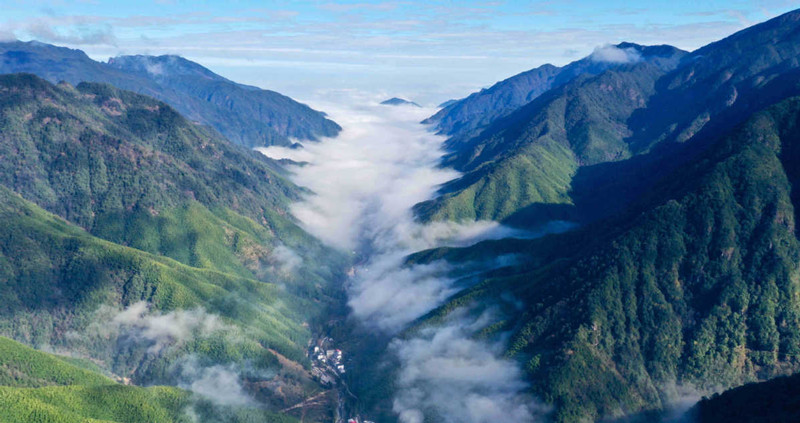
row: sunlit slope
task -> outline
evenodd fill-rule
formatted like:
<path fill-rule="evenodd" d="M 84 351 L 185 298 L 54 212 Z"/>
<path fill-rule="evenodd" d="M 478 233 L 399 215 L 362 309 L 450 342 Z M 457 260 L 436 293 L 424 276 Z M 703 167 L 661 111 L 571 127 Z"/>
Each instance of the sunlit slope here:
<path fill-rule="evenodd" d="M 800 250 L 795 227 L 798 196 L 794 188 L 800 181 L 796 165 L 800 159 L 800 98 L 791 98 L 751 117 L 748 122 L 710 146 L 709 150 L 659 181 L 629 212 L 575 232 L 531 241 L 491 241 L 466 249 L 437 250 L 414 256 L 413 261 L 424 262 L 443 257 L 453 261 L 472 261 L 490 254 L 516 254 L 518 263 L 486 274 L 478 285 L 463 292 L 425 319 L 432 324 L 458 307 L 471 306 L 480 309 L 501 306 L 507 317 L 492 328 L 494 333 L 512 331 L 507 354 L 525 365 L 534 393 L 555 406 L 554 420 L 569 422 L 661 409 L 688 387 L 704 392 L 799 370 L 800 362 L 800 306 L 798 299 L 798 270 Z M 509 297 L 524 302 L 523 308 L 509 302 Z"/>
<path fill-rule="evenodd" d="M 288 376 L 274 352 L 303 365 L 311 327 L 340 304 L 342 272 L 347 259 L 304 232 L 287 212 L 289 204 L 299 198 L 301 190 L 284 178 L 282 169 L 264 155 L 233 145 L 213 131 L 187 121 L 164 103 L 106 85 L 90 84 L 55 86 L 33 75 L 0 76 L 0 126 L 0 161 L 1 209 L 5 225 L 0 228 L 0 289 L 4 300 L 0 305 L 0 333 L 35 346 L 52 346 L 98 360 L 104 370 L 130 379 L 135 383 L 177 383 L 182 374 L 174 367 L 192 358 L 202 366 L 237 365 L 243 379 L 254 383 L 247 393 L 277 408 L 295 404 L 317 388 L 307 377 Z M 105 334 L 98 326 L 126 308 L 143 304 L 148 315 L 167 316 L 193 324 L 191 333 L 168 336 L 169 348 L 161 348 L 161 340 L 143 339 L 140 331 Z M 214 330 L 204 334 L 207 321 Z M 269 379 L 270 385 L 255 385 Z"/>
<path fill-rule="evenodd" d="M 423 122 L 433 125 L 439 133 L 450 137 L 448 144 L 452 148 L 477 135 L 494 121 L 506 116 L 550 90 L 564 85 L 577 78 L 597 75 L 607 70 L 623 67 L 627 64 L 642 61 L 650 62 L 660 67 L 671 68 L 686 52 L 668 45 L 646 46 L 626 42 L 599 48 L 592 55 L 560 67 L 547 64 L 513 76 L 497 83 L 490 87 L 474 93 L 463 99 L 449 101 L 434 115 Z M 608 54 L 614 55 L 614 60 L 608 60 Z"/>
<path fill-rule="evenodd" d="M 0 337 L 0 421 L 12 423 L 70 423 L 103 422 L 126 423 L 170 423 L 195 421 L 192 415 L 205 421 L 252 422 L 291 422 L 295 419 L 253 409 L 231 410 L 215 410 L 207 404 L 202 404 L 187 391 L 171 387 L 139 387 L 122 385 L 98 373 L 70 364 L 78 360 L 44 353 L 33 349 L 6 338 Z"/>
<path fill-rule="evenodd" d="M 417 213 L 424 220 L 502 220 L 519 225 L 535 226 L 551 219 L 573 220 L 586 222 L 618 212 L 644 192 L 654 182 L 705 148 L 707 142 L 726 132 L 754 112 L 784 98 L 798 93 L 798 31 L 800 12 L 792 12 L 743 31 L 684 56 L 670 67 L 658 66 L 646 61 L 616 67 L 598 75 L 582 75 L 559 87 L 546 92 L 506 116 L 494 120 L 478 134 L 449 140 L 450 152 L 443 162 L 465 172 L 462 178 L 443 187 L 437 199 L 417 205 Z"/>
<path fill-rule="evenodd" d="M 305 342 L 310 335 L 302 325 L 306 318 L 302 313 L 309 301 L 294 297 L 275 285 L 207 269 L 189 267 L 173 260 L 98 239 L 0 187 L 0 213 L 6 225 L 0 230 L 2 240 L 2 332 L 35 345 L 60 346 L 111 361 L 107 364 L 134 371 L 134 375 L 146 379 L 160 375 L 135 375 L 136 370 L 153 371 L 157 369 L 137 369 L 137 361 L 145 357 L 145 351 L 132 351 L 138 357 L 109 356 L 118 352 L 103 345 L 103 339 L 92 339 L 85 331 L 95 318 L 93 313 L 103 304 L 119 308 L 145 300 L 159 310 L 189 309 L 202 306 L 207 312 L 225 317 L 227 322 L 242 330 L 241 344 L 222 337 L 187 346 L 215 361 L 235 361 L 240 359 L 254 359 L 269 367 L 278 361 L 267 349 L 271 348 L 297 360 L 302 360 Z M 166 366 L 170 357 L 159 358 Z"/>
<path fill-rule="evenodd" d="M 215 133 L 188 121 L 162 102 L 104 85 L 83 84 L 76 88 L 66 85 L 54 86 L 32 75 L 0 76 L 0 87 L 6 92 L 0 104 L 0 117 L 4 129 L 0 137 L 0 153 L 5 158 L 0 165 L 0 182 L 33 202 L 107 240 L 173 258 L 190 266 L 216 270 L 244 277 L 281 282 L 311 298 L 321 298 L 330 293 L 328 285 L 335 276 L 330 273 L 329 264 L 336 264 L 335 257 L 297 226 L 288 214 L 288 205 L 299 197 L 299 189 L 282 176 L 282 171 L 274 162 L 260 154 L 232 145 Z M 295 249 L 306 265 L 293 270 L 297 277 L 286 278 L 275 250 L 279 247 Z"/>

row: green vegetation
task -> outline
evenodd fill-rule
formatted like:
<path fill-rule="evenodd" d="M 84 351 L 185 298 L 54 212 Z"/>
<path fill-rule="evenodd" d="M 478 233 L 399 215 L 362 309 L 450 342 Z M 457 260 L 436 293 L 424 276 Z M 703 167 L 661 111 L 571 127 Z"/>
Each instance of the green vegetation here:
<path fill-rule="evenodd" d="M 662 69 L 650 63 L 644 63 L 631 67 L 608 71 L 594 78 L 581 77 L 566 85 L 542 96 L 490 127 L 479 136 L 445 157 L 445 163 L 468 173 L 460 179 L 445 186 L 440 197 L 417 206 L 417 211 L 424 219 L 477 220 L 503 220 L 528 207 L 537 204 L 571 204 L 571 183 L 578 167 L 627 158 L 632 154 L 626 141 L 630 131 L 621 124 L 653 94 L 656 80 L 664 73 Z"/>
<path fill-rule="evenodd" d="M 578 77 L 596 75 L 613 68 L 620 67 L 619 63 L 599 61 L 590 56 L 561 67 L 547 64 L 513 76 L 497 83 L 491 87 L 472 94 L 462 100 L 451 100 L 440 105 L 443 109 L 423 122 L 427 124 L 435 124 L 438 131 L 451 137 L 450 144 L 466 141 L 497 120 L 508 115 L 546 92 L 564 85 Z M 686 53 L 669 45 L 645 46 L 624 42 L 613 47 L 623 50 L 635 50 L 642 59 L 663 67 L 673 67 L 675 62 L 681 59 Z"/>
<path fill-rule="evenodd" d="M 465 249 L 448 249 L 418 254 L 411 259 L 420 263 L 443 257 L 453 261 L 467 261 L 490 254 L 518 254 L 519 263 L 484 276 L 478 285 L 454 297 L 452 301 L 431 313 L 423 324 L 433 324 L 453 310 L 468 305 L 484 308 L 506 303 L 509 292 L 527 306 L 489 331 L 495 333 L 510 330 L 514 333 L 507 354 L 524 364 L 536 395 L 556 406 L 555 422 L 583 421 L 660 409 L 677 396 L 676 386 L 691 386 L 703 392 L 800 370 L 800 305 L 798 301 L 800 249 L 795 226 L 798 174 L 794 166 L 800 159 L 800 98 L 792 98 L 756 115 L 691 162 L 664 178 L 626 213 L 572 233 L 528 241 L 493 241 Z M 510 304 L 501 308 L 515 310 Z"/>
<path fill-rule="evenodd" d="M 534 227 L 555 219 L 586 223 L 618 213 L 661 178 L 696 155 L 711 142 L 754 113 L 792 95 L 800 94 L 797 58 L 800 54 L 796 11 L 740 32 L 685 56 L 676 54 L 606 69 L 580 71 L 549 91 L 539 92 L 525 102 L 515 102 L 512 109 L 492 105 L 525 92 L 525 73 L 449 106 L 431 119 L 451 138 L 446 142 L 449 152 L 443 162 L 465 173 L 461 178 L 444 186 L 436 199 L 418 205 L 415 212 L 423 220 L 501 220 L 514 225 Z"/>
<path fill-rule="evenodd" d="M 0 232 L 0 259 L 5 265 L 1 276 L 3 301 L 0 325 L 2 332 L 33 345 L 50 345 L 76 350 L 111 364 L 111 369 L 120 374 L 133 373 L 133 377 L 145 380 L 165 376 L 171 357 L 150 358 L 157 361 L 143 369 L 139 367 L 146 351 L 136 350 L 126 353 L 102 347 L 108 340 L 92 338 L 87 331 L 95 320 L 108 316 L 96 315 L 103 303 L 119 308 L 145 300 L 159 311 L 182 310 L 202 307 L 206 312 L 224 317 L 244 338 L 202 339 L 184 346 L 189 352 L 200 353 L 213 362 L 252 360 L 270 367 L 277 363 L 268 349 L 273 349 L 297 361 L 303 361 L 305 343 L 310 335 L 302 323 L 307 317 L 302 312 L 311 303 L 286 294 L 275 285 L 214 271 L 189 267 L 172 260 L 114 244 L 93 237 L 0 187 L 0 215 L 7 224 Z M 71 337 L 69 331 L 77 331 L 79 338 Z"/>
<path fill-rule="evenodd" d="M 246 146 L 291 145 L 290 138 L 314 140 L 322 136 L 335 136 L 342 129 L 322 113 L 278 93 L 232 82 L 195 63 L 177 56 L 125 56 L 114 58 L 107 63 L 93 61 L 84 52 L 37 42 L 18 42 L 0 42 L 0 73 L 33 73 L 53 83 L 64 81 L 74 85 L 84 82 L 106 83 L 165 101 L 185 117 L 214 128 L 234 143 Z M 149 71 L 154 69 L 160 69 L 157 73 Z"/>
<path fill-rule="evenodd" d="M 255 409 L 216 406 L 177 388 L 160 386 L 146 388 L 119 384 L 101 375 L 70 364 L 71 359 L 34 350 L 9 339 L 0 337 L 0 421 L 11 423 L 72 423 L 101 422 L 128 423 L 187 423 L 195 421 L 193 415 L 207 422 L 230 422 L 243 423 L 254 422 L 287 423 L 296 422 L 293 418 Z"/>
<path fill-rule="evenodd" d="M 244 381 L 253 382 L 251 395 L 276 408 L 294 404 L 318 388 L 302 373 L 288 377 L 276 353 L 303 366 L 310 327 L 340 304 L 342 271 L 348 258 L 328 249 L 302 230 L 288 213 L 288 206 L 302 191 L 287 180 L 274 160 L 230 143 L 213 131 L 189 122 L 164 103 L 101 84 L 53 85 L 30 74 L 0 76 L 0 220 L 0 297 L 0 333 L 34 346 L 72 352 L 89 360 L 72 360 L 82 367 L 124 377 L 137 384 L 177 384 L 182 379 L 180 365 L 189 358 L 202 368 L 219 364 L 236 364 Z M 183 324 L 164 338 L 142 335 L 147 318 L 162 318 L 170 325 Z M 123 309 L 148 304 L 129 326 L 109 325 Z M 269 379 L 274 391 L 257 389 L 255 383 Z M 79 396 L 95 394 L 77 389 Z"/>
<path fill-rule="evenodd" d="M 4 337 L 0 337 L 0 386 L 27 387 L 31 388 L 54 385 L 106 385 L 114 383 L 111 379 L 72 364 L 69 358 L 56 356 L 41 352 Z"/>

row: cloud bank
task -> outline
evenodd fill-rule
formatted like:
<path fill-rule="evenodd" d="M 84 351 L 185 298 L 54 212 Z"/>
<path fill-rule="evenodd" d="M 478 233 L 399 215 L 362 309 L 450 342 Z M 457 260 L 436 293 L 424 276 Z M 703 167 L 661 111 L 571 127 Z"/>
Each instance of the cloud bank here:
<path fill-rule="evenodd" d="M 630 63 L 636 63 L 641 61 L 642 57 L 639 51 L 631 47 L 623 49 L 613 45 L 606 45 L 596 48 L 590 56 L 590 59 L 596 62 L 601 62 L 621 64 Z"/>
<path fill-rule="evenodd" d="M 459 176 L 455 171 L 438 167 L 443 139 L 418 123 L 434 110 L 412 107 L 384 107 L 377 104 L 381 98 L 355 100 L 369 104 L 348 108 L 330 104 L 321 106 L 344 128 L 339 137 L 305 144 L 303 149 L 272 147 L 259 150 L 272 158 L 289 158 L 303 165 L 292 167 L 293 181 L 314 191 L 291 209 L 306 230 L 333 246 L 352 253 L 357 263 L 348 286 L 348 302 L 354 318 L 370 329 L 389 335 L 398 333 L 414 321 L 443 303 L 461 288 L 450 275 L 455 269 L 444 261 L 418 265 L 407 265 L 405 257 L 414 252 L 443 245 L 464 246 L 486 239 L 538 236 L 490 222 L 440 222 L 424 225 L 415 221 L 411 210 L 415 204 L 431 198 L 441 184 Z M 502 345 L 490 345 L 470 338 L 479 327 L 488 324 L 487 318 L 472 321 L 465 319 L 451 320 L 445 327 L 429 328 L 413 339 L 395 339 L 390 348 L 400 362 L 400 377 L 393 407 L 403 423 L 422 423 L 426 418 L 444 422 L 533 421 L 539 410 L 532 398 L 521 394 L 526 387 L 516 362 L 500 359 Z M 513 258 L 503 257 L 492 265 L 501 265 Z"/>
<path fill-rule="evenodd" d="M 514 423 L 533 422 L 542 418 L 550 409 L 540 405 L 531 397 L 522 393 L 526 388 L 521 372 L 515 362 L 500 358 L 502 353 L 502 345 L 478 342 L 472 336 L 493 320 L 485 315 L 474 320 L 465 316 L 452 320 L 446 326 L 425 329 L 416 337 L 406 340 L 396 339 L 391 346 L 401 362 L 401 370 L 397 382 L 400 388 L 393 402 L 393 408 L 402 423 L 422 423 L 428 421 L 439 421 L 447 423 L 481 423 L 502 421 Z"/>
<path fill-rule="evenodd" d="M 302 264 L 303 260 L 301 256 L 294 250 L 284 245 L 276 246 L 271 253 L 271 258 L 277 263 L 279 271 L 285 274 L 291 274 Z"/>
<path fill-rule="evenodd" d="M 88 329 L 89 334 L 112 340 L 116 339 L 117 349 L 146 349 L 147 353 L 157 356 L 180 352 L 180 347 L 197 339 L 235 336 L 236 328 L 226 324 L 216 315 L 208 313 L 203 309 L 177 310 L 166 313 L 151 310 L 150 304 L 142 301 L 120 310 L 104 305 L 96 313 L 96 320 Z M 204 363 L 195 355 L 187 355 L 175 362 L 174 368 L 179 386 L 192 392 L 210 401 L 215 405 L 234 406 L 251 404 L 252 400 L 245 391 L 241 382 L 244 369 L 232 364 L 222 364 Z"/>
<path fill-rule="evenodd" d="M 109 319 L 95 324 L 95 330 L 106 337 L 115 336 L 123 339 L 127 342 L 148 345 L 147 352 L 151 354 L 159 354 L 172 347 L 179 347 L 198 336 L 203 337 L 208 337 L 219 331 L 232 329 L 226 325 L 215 315 L 206 313 L 203 309 L 199 308 L 190 310 L 178 310 L 163 314 L 157 311 L 151 312 L 148 303 L 138 302 L 119 312 Z M 98 313 L 102 316 L 107 315 L 114 310 L 104 305 Z"/>
<path fill-rule="evenodd" d="M 451 279 L 445 276 L 450 267 L 445 263 L 413 266 L 405 266 L 405 257 L 414 252 L 443 245 L 464 246 L 481 240 L 524 235 L 519 231 L 488 221 L 466 223 L 440 222 L 424 225 L 415 221 L 411 210 L 414 205 L 432 197 L 440 185 L 458 176 L 454 170 L 437 167 L 443 152 L 441 148 L 444 137 L 437 136 L 418 123 L 432 113 L 432 109 L 405 106 L 387 107 L 378 105 L 379 98 L 360 97 L 348 100 L 366 104 L 347 108 L 335 103 L 321 106 L 344 128 L 339 137 L 303 145 L 302 150 L 279 147 L 260 148 L 261 152 L 273 158 L 287 158 L 303 164 L 292 168 L 294 182 L 315 192 L 291 208 L 305 229 L 325 242 L 355 255 L 359 264 L 350 282 L 348 303 L 355 317 L 380 330 L 391 333 L 401 330 L 408 323 L 430 311 L 456 292 Z"/>

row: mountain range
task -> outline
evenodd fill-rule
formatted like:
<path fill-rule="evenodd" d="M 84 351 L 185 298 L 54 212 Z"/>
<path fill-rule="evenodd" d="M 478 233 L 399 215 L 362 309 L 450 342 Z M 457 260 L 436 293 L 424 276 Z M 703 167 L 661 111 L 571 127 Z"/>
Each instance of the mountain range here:
<path fill-rule="evenodd" d="M 211 129 L 192 123 L 163 102 L 105 84 L 90 83 L 54 85 L 32 74 L 0 75 L 0 158 L 0 210 L 4 223 L 0 231 L 0 255 L 3 304 L 0 310 L 1 333 L 28 344 L 62 350 L 101 364 L 103 371 L 137 385 L 180 385 L 187 372 L 206 372 L 218 365 L 238 364 L 251 372 L 242 376 L 252 382 L 250 395 L 281 409 L 303 400 L 315 385 L 302 369 L 310 323 L 324 318 L 341 302 L 339 285 L 346 258 L 305 233 L 288 213 L 288 206 L 303 191 L 286 179 L 280 165 L 262 155 L 233 144 Z M 265 376 L 269 375 L 271 390 L 259 384 Z M 191 368 L 176 367 L 183 359 L 193 363 Z M 158 325 L 171 328 L 162 336 Z"/>
<path fill-rule="evenodd" d="M 198 64 L 178 56 L 122 56 L 110 59 L 107 63 L 92 60 L 82 51 L 35 42 L 16 42 L 0 43 L 0 73 L 33 73 L 55 84 L 62 81 L 75 85 L 81 82 L 102 82 L 162 100 L 189 119 L 212 127 L 233 142 L 249 147 L 276 145 L 289 146 L 296 140 L 313 140 L 338 134 L 341 128 L 324 114 L 279 93 L 233 82 L 214 73 Z"/>
<path fill-rule="evenodd" d="M 795 73 L 797 52 L 794 15 L 789 14 L 741 32 L 689 54 L 660 46 L 634 63 L 615 64 L 602 74 L 583 73 L 571 81 L 549 91 L 505 116 L 495 119 L 482 131 L 455 134 L 446 141 L 449 152 L 442 162 L 465 173 L 462 177 L 443 186 L 435 200 L 418 205 L 417 214 L 424 220 L 500 220 L 515 224 L 535 225 L 554 219 L 588 222 L 620 210 L 654 181 L 704 147 L 704 141 L 728 130 L 756 111 L 796 92 Z M 477 93 L 444 109 L 440 113 L 470 105 Z M 488 106 L 494 110 L 502 109 L 504 102 Z M 440 130 L 447 132 L 449 125 L 439 123 Z M 593 60 L 591 56 L 576 63 Z"/>
<path fill-rule="evenodd" d="M 291 205 L 310 193 L 291 182 L 282 163 L 250 150 L 252 146 L 292 145 L 293 140 L 335 136 L 341 129 L 321 113 L 276 93 L 235 83 L 178 56 L 124 56 L 98 63 L 79 51 L 32 42 L 0 44 L 0 140 L 0 384 L 0 420 L 15 422 L 189 422 L 192 415 L 201 421 L 332 421 L 345 400 L 376 422 L 398 421 L 392 410 L 398 364 L 388 358 L 391 346 L 447 322 L 472 316 L 486 325 L 469 339 L 497 344 L 498 354 L 522 368 L 524 393 L 544 404 L 548 421 L 563 423 L 594 421 L 797 421 L 800 362 L 800 82 L 800 11 L 793 11 L 688 53 L 673 47 L 622 43 L 597 48 L 590 56 L 562 67 L 544 65 L 445 105 L 424 122 L 447 139 L 441 165 L 461 171 L 458 178 L 441 186 L 434 198 L 413 207 L 420 223 L 495 221 L 511 226 L 524 236 L 425 250 L 407 256 L 404 269 L 442 269 L 453 283 L 443 303 L 402 330 L 393 343 L 364 338 L 350 343 L 366 343 L 343 400 L 313 377 L 307 353 L 319 328 L 348 335 L 345 286 L 359 258 L 328 247 L 306 232 L 292 214 Z M 571 231 L 534 237 L 542 228 L 567 222 Z M 211 374 L 231 384 L 207 386 Z"/>
<path fill-rule="evenodd" d="M 650 422 L 689 392 L 705 394 L 798 371 L 798 284 L 797 191 L 800 96 L 800 12 L 795 11 L 755 26 L 690 53 L 673 50 L 657 64 L 644 59 L 612 66 L 598 74 L 588 72 L 539 94 L 540 80 L 513 91 L 534 93 L 529 102 L 499 116 L 489 111 L 478 126 L 453 126 L 460 113 L 481 99 L 489 110 L 504 110 L 506 100 L 482 91 L 448 106 L 430 119 L 444 135 L 452 132 L 444 162 L 465 172 L 462 177 L 444 186 L 436 199 L 416 206 L 422 220 L 496 220 L 531 229 L 559 219 L 581 224 L 578 230 L 531 240 L 486 241 L 471 247 L 436 249 L 411 256 L 410 263 L 422 264 L 440 261 L 471 263 L 490 257 L 514 257 L 512 264 L 475 276 L 464 276 L 462 285 L 471 285 L 417 323 L 418 328 L 434 325 L 468 305 L 472 313 L 504 310 L 485 337 L 512 335 L 505 354 L 524 363 L 534 394 L 555 407 L 550 418 L 559 422 L 611 420 L 641 414 Z M 731 419 L 715 420 L 710 411 L 739 393 L 724 394 L 698 405 L 704 421 L 761 421 L 727 413 Z M 497 93 L 523 80 L 515 77 L 492 88 Z M 787 421 L 778 413 L 764 421 Z"/>

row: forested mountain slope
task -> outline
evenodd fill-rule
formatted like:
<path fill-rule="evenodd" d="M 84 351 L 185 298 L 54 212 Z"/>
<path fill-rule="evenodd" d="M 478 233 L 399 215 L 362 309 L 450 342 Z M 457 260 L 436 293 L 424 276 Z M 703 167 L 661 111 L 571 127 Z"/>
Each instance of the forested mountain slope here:
<path fill-rule="evenodd" d="M 11 423 L 83 423 L 87 422 L 140 423 L 170 423 L 195 421 L 187 411 L 207 422 L 294 422 L 294 419 L 252 408 L 238 410 L 216 407 L 178 388 L 161 386 L 143 387 L 124 385 L 84 367 L 93 367 L 92 363 L 37 351 L 6 338 L 0 337 L 0 361 L 2 368 L 0 379 L 0 421 Z"/>
<path fill-rule="evenodd" d="M 76 85 L 81 82 L 101 82 L 150 96 L 168 103 L 180 113 L 190 119 L 214 128 L 231 141 L 248 147 L 291 144 L 290 139 L 316 139 L 322 136 L 335 136 L 342 129 L 323 114 L 278 93 L 232 82 L 195 63 L 177 56 L 122 56 L 105 63 L 92 60 L 81 51 L 35 42 L 17 42 L 0 43 L 0 73 L 33 73 L 53 83 L 64 81 Z"/>
<path fill-rule="evenodd" d="M 421 324 L 434 324 L 455 309 L 469 305 L 477 311 L 499 306 L 507 317 L 490 328 L 494 333 L 513 332 L 507 354 L 525 364 L 534 393 L 555 407 L 553 420 L 566 422 L 592 420 L 663 408 L 676 399 L 684 388 L 707 392 L 800 370 L 800 305 L 798 298 L 800 247 L 795 226 L 800 156 L 800 98 L 790 98 L 756 114 L 690 162 L 665 176 L 625 213 L 574 232 L 531 241 L 515 240 L 486 242 L 467 249 L 435 250 L 412 257 L 416 263 L 445 258 L 454 262 L 501 254 L 516 254 L 517 264 L 486 274 L 478 285 L 455 296 L 449 303 L 428 316 Z M 525 303 L 521 309 L 508 301 L 510 297 Z"/>
<path fill-rule="evenodd" d="M 632 43 L 621 43 L 616 45 L 599 48 L 591 55 L 562 67 L 547 64 L 511 77 L 497 83 L 491 87 L 472 94 L 462 100 L 454 100 L 428 119 L 423 123 L 435 125 L 438 132 L 449 136 L 451 145 L 460 140 L 466 140 L 476 135 L 484 128 L 496 120 L 507 115 L 551 89 L 559 87 L 582 75 L 587 76 L 597 75 L 607 70 L 633 63 L 646 61 L 665 68 L 671 68 L 687 53 L 671 46 L 644 46 Z"/>
<path fill-rule="evenodd" d="M 615 213 L 643 192 L 654 181 L 706 147 L 704 142 L 719 136 L 757 110 L 798 92 L 798 32 L 800 13 L 792 12 L 712 44 L 683 57 L 676 69 L 670 72 L 646 62 L 619 67 L 594 76 L 579 77 L 560 87 L 549 91 L 505 117 L 497 120 L 475 137 L 454 144 L 443 162 L 467 173 L 461 178 L 443 186 L 437 199 L 419 205 L 416 210 L 423 220 L 442 219 L 506 219 L 513 224 L 534 225 L 553 219 L 588 221 Z"/>
<path fill-rule="evenodd" d="M 0 231 L 0 255 L 3 304 L 0 308 L 0 332 L 31 345 L 66 349 L 102 361 L 107 370 L 141 383 L 178 383 L 175 361 L 192 355 L 203 366 L 237 363 L 253 370 L 249 376 L 258 381 L 267 376 L 274 383 L 249 393 L 279 407 L 299 401 L 316 385 L 298 375 L 286 379 L 276 354 L 304 364 L 310 325 L 339 304 L 345 257 L 326 248 L 296 225 L 286 209 L 300 189 L 283 178 L 281 169 L 265 156 L 231 144 L 212 130 L 189 122 L 165 103 L 103 84 L 53 85 L 31 74 L 0 75 L 0 158 L 0 201 L 4 224 Z M 191 327 L 167 338 L 168 348 L 151 350 L 163 340 L 141 337 L 142 325 L 168 316 Z M 102 336 L 94 332 L 98 321 L 109 319 L 129 308 L 136 324 Z"/>

